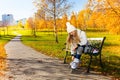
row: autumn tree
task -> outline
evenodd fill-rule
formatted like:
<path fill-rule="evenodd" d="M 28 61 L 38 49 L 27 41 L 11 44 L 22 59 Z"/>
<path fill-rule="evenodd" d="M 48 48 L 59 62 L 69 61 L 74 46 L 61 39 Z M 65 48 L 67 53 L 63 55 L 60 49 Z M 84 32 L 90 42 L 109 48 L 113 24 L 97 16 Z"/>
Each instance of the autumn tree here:
<path fill-rule="evenodd" d="M 77 25 L 80 29 L 85 30 L 87 27 L 86 28 L 87 24 L 86 26 L 87 16 L 88 16 L 86 12 L 86 10 L 82 10 L 78 13 L 77 18 Z"/>
<path fill-rule="evenodd" d="M 23 25 L 22 21 L 20 19 L 17 24 L 19 28 L 24 28 Z"/>
<path fill-rule="evenodd" d="M 35 29 L 42 29 L 47 28 L 47 22 L 45 16 L 45 11 L 41 9 L 38 9 L 36 13 L 35 14 L 35 20 L 36 26 L 37 28 Z"/>
<path fill-rule="evenodd" d="M 68 12 L 69 7 L 70 9 L 70 4 L 66 1 L 68 0 L 35 0 L 34 3 L 37 8 L 38 9 L 39 9 L 45 12 L 45 13 L 46 18 L 50 18 L 54 21 L 53 22 L 54 27 L 55 39 L 58 44 L 58 36 L 57 25 L 57 21 L 56 23 L 57 18 L 61 17 L 67 10 Z"/>
<path fill-rule="evenodd" d="M 96 26 L 101 27 L 105 29 L 105 27 L 107 31 L 108 29 L 108 31 L 113 33 L 120 34 L 120 25 L 119 27 L 120 19 L 120 7 L 119 3 L 120 5 L 120 0 L 89 0 L 88 3 L 87 8 L 88 8 L 93 12 L 91 13 L 96 13 L 100 15 L 98 16 L 96 21 L 95 22 L 95 23 L 100 24 Z"/>
<path fill-rule="evenodd" d="M 68 17 L 66 13 L 62 16 L 62 28 L 65 29 L 66 29 L 66 22 L 68 21 Z"/>
<path fill-rule="evenodd" d="M 34 21 L 34 20 L 31 16 L 27 21 L 27 25 L 31 30 L 32 28 L 32 33 L 35 38 L 36 36 L 36 28 L 34 24 L 35 24 Z"/>
<path fill-rule="evenodd" d="M 72 14 L 70 18 L 70 23 L 76 27 L 77 27 L 77 18 L 75 13 L 73 11 Z"/>

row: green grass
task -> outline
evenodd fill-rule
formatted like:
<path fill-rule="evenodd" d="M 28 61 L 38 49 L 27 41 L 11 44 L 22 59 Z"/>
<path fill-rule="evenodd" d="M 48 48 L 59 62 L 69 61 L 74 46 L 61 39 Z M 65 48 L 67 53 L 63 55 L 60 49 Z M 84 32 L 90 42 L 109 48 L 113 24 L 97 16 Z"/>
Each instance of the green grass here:
<path fill-rule="evenodd" d="M 50 56 L 55 57 L 60 57 L 58 58 L 63 59 L 63 56 L 64 52 L 62 50 L 63 47 L 65 42 L 65 36 L 61 36 L 60 34 L 59 39 L 60 37 L 59 42 L 60 43 L 56 43 L 54 37 L 54 35 L 52 34 L 41 34 L 41 36 L 37 36 L 36 38 L 33 36 L 23 36 L 22 38 L 22 42 L 23 40 L 24 44 L 31 46 L 33 48 L 34 48 L 39 51 Z"/>
<path fill-rule="evenodd" d="M 101 69 L 97 63 L 100 63 L 97 61 L 96 63 L 96 60 L 93 60 L 92 66 L 92 70 L 93 69 L 97 71 L 103 71 L 104 73 L 104 74 L 108 75 L 112 75 L 116 77 L 119 77 L 120 73 L 120 52 L 119 54 L 120 50 L 120 35 L 117 35 L 109 34 L 106 32 L 99 32 L 95 31 L 95 33 L 92 29 L 92 31 L 86 31 L 88 37 L 102 37 L 106 36 L 105 44 L 104 44 L 102 52 L 102 60 L 104 65 L 104 69 Z M 30 36 L 30 34 L 25 36 L 25 34 L 22 38 L 22 42 L 26 45 L 30 46 L 35 49 L 43 53 L 44 54 L 54 57 L 56 57 L 62 60 L 63 60 L 63 59 L 65 55 L 65 51 L 61 51 L 63 50 L 61 49 L 65 47 L 64 44 L 66 40 L 67 34 L 66 32 L 60 33 L 59 33 L 58 37 L 59 41 L 58 45 L 55 41 L 55 40 L 54 36 L 52 32 L 51 33 L 45 32 L 47 33 L 43 32 L 37 32 L 37 37 Z M 82 66 L 86 66 L 88 65 L 89 57 L 88 55 L 83 55 L 82 58 Z M 68 58 L 69 60 L 71 59 L 69 58 Z"/>
<path fill-rule="evenodd" d="M 14 35 L 4 35 L 6 36 L 2 35 L 0 37 L 0 43 L 3 44 L 1 43 L 6 43 L 12 39 L 12 38 L 16 36 Z"/>
<path fill-rule="evenodd" d="M 6 58 L 6 55 L 4 47 L 6 43 L 10 41 L 14 36 L 13 35 L 5 36 L 1 35 L 0 38 L 0 58 Z"/>

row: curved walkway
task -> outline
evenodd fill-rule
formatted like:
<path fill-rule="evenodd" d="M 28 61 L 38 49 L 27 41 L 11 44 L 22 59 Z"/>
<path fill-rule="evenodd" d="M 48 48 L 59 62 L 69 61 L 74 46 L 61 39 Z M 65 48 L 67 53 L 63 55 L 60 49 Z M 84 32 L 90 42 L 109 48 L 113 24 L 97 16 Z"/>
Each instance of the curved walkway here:
<path fill-rule="evenodd" d="M 13 39 L 5 46 L 6 52 L 8 56 L 7 58 L 8 70 L 6 73 L 7 77 L 5 80 L 111 80 L 111 78 L 106 76 L 100 75 L 99 73 L 93 72 L 92 72 L 88 74 L 85 73 L 85 69 L 83 68 L 79 69 L 78 72 L 72 74 L 70 73 L 70 69 L 68 68 L 68 64 L 62 64 L 62 61 L 58 60 L 59 59 L 54 59 L 45 55 L 44 55 L 39 52 L 38 52 L 31 48 L 26 46 L 21 43 L 20 38 L 22 36 L 18 36 Z"/>

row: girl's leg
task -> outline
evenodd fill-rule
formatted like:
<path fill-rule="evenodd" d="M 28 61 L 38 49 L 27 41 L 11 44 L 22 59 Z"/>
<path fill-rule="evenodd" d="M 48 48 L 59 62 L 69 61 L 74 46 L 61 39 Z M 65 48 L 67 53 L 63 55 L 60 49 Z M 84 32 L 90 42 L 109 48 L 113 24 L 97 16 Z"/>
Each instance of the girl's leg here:
<path fill-rule="evenodd" d="M 72 69 L 74 69 L 79 68 L 79 66 L 80 62 L 79 64 L 81 56 L 82 55 L 83 47 L 78 47 L 76 51 L 71 51 L 72 58 L 72 62 L 70 64 Z M 74 63 L 74 64 L 73 65 L 73 63 Z"/>
<path fill-rule="evenodd" d="M 76 58 L 80 59 L 83 52 L 83 47 L 78 47 L 77 51 Z"/>
<path fill-rule="evenodd" d="M 72 61 L 73 61 L 76 55 L 76 51 L 71 50 Z"/>

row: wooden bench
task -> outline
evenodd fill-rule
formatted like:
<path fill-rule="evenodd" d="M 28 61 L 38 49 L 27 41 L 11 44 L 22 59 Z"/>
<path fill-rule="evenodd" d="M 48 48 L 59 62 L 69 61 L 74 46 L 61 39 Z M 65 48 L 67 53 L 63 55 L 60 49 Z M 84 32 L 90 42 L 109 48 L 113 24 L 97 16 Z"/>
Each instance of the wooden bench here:
<path fill-rule="evenodd" d="M 88 43 L 90 43 L 86 46 L 92 48 L 88 50 L 91 50 L 86 53 L 82 52 L 85 54 L 89 55 L 90 57 L 88 66 L 87 71 L 87 73 L 89 73 L 90 67 L 92 60 L 93 56 L 99 56 L 99 60 L 101 68 L 103 68 L 103 66 L 101 56 L 103 45 L 106 38 L 107 37 L 102 37 L 104 38 L 88 38 Z M 64 58 L 64 63 L 66 63 L 66 60 L 70 53 L 70 50 L 65 50 L 66 52 L 66 54 Z M 97 53 L 93 53 L 93 49 L 97 49 L 99 51 Z"/>

